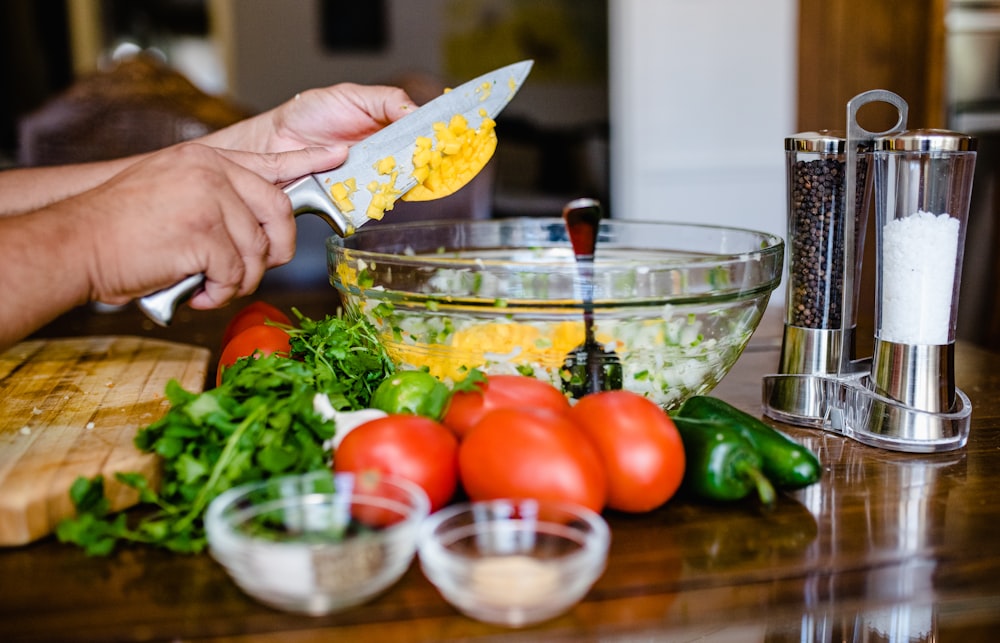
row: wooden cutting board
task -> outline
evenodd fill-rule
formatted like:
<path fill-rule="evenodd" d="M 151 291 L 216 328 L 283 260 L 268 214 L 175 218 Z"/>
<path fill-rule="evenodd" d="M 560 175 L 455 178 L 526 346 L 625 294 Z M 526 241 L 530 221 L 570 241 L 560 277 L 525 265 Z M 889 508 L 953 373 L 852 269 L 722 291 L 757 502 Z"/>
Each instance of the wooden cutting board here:
<path fill-rule="evenodd" d="M 0 546 L 25 544 L 52 532 L 59 521 L 75 513 L 67 491 L 77 477 L 104 475 L 106 493 L 114 511 L 136 504 L 137 493 L 113 479 L 116 472 L 139 472 L 155 482 L 159 477 L 156 457 L 139 451 L 132 442 L 138 430 L 163 416 L 170 407 L 164 395 L 167 382 L 174 377 L 190 392 L 203 390 L 210 354 L 209 349 L 166 341 L 134 337 L 109 336 L 25 341 L 0 354 Z"/>

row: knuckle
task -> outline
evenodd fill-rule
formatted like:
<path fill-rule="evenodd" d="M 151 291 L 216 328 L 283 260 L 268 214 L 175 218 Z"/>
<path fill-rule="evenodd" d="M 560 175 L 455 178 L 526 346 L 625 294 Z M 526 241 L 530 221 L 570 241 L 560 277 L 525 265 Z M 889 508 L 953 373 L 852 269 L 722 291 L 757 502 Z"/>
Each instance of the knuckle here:
<path fill-rule="evenodd" d="M 268 256 L 273 265 L 282 265 L 289 262 L 294 258 L 295 252 L 295 240 L 292 236 L 290 243 L 280 244 L 272 244 L 268 252 Z"/>
<path fill-rule="evenodd" d="M 255 259 L 268 256 L 271 244 L 268 236 L 262 229 L 257 227 L 252 237 L 250 245 L 251 256 Z"/>

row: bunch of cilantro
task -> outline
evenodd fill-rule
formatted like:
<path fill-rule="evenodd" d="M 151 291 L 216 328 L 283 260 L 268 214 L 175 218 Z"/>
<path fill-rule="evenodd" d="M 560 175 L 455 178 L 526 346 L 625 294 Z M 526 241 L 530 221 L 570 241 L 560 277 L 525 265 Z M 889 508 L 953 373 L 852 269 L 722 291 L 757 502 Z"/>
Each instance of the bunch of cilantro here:
<path fill-rule="evenodd" d="M 134 442 L 141 451 L 158 454 L 163 462 L 159 490 L 140 473 L 118 473 L 115 478 L 139 492 L 141 507 L 136 511 L 111 515 L 102 477 L 77 479 L 69 492 L 78 514 L 60 523 L 55 531 L 60 541 L 78 545 L 91 555 L 109 555 L 120 543 L 143 543 L 181 553 L 199 553 L 207 545 L 202 518 L 210 502 L 223 491 L 237 485 L 279 475 L 302 473 L 330 467 L 330 455 L 323 445 L 335 434 L 334 422 L 325 420 L 314 408 L 313 397 L 324 393 L 337 411 L 366 408 L 375 389 L 394 369 L 373 327 L 366 320 L 338 315 L 315 321 L 294 310 L 300 325 L 284 328 L 290 333 L 291 357 L 271 356 L 241 359 L 227 370 L 220 386 L 201 393 L 188 392 L 174 380 L 168 383 L 165 393 L 172 407 L 161 419 L 139 431 Z"/>

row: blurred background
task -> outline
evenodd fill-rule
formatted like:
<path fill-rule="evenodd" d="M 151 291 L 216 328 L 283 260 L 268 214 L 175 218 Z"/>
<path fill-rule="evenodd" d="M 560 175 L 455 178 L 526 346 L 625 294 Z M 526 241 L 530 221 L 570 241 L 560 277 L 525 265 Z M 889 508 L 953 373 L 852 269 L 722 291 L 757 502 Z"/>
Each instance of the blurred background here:
<path fill-rule="evenodd" d="M 980 150 L 960 301 L 960 335 L 999 336 L 1000 227 L 994 223 L 1000 108 L 1000 0 L 467 0 L 6 0 L 0 4 L 0 84 L 0 166 L 53 164 L 142 151 L 194 136 L 278 104 L 304 88 L 345 82 L 402 84 L 419 103 L 488 69 L 526 58 L 535 59 L 533 75 L 498 121 L 499 146 L 494 160 L 480 178 L 454 196 L 435 204 L 405 204 L 394 219 L 557 215 L 565 201 L 582 195 L 601 198 L 611 216 L 740 225 L 785 235 L 784 138 L 802 130 L 845 129 L 845 102 L 866 89 L 890 89 L 909 102 L 909 127 L 944 127 L 980 136 Z M 272 279 L 325 278 L 321 246 L 312 239 L 289 268 Z M 872 110 L 863 124 L 874 132 L 892 126 L 896 115 Z"/>

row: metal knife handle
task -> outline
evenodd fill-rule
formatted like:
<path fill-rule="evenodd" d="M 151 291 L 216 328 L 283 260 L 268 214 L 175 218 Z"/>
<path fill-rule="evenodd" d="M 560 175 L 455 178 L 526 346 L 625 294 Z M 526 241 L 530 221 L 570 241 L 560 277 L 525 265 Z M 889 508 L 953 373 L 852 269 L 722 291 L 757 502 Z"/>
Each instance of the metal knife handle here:
<path fill-rule="evenodd" d="M 193 296 L 196 292 L 202 288 L 205 280 L 204 274 L 200 273 L 188 277 L 172 286 L 144 297 L 138 300 L 138 305 L 141 311 L 151 320 L 157 324 L 165 327 L 169 325 L 177 308 Z"/>
<path fill-rule="evenodd" d="M 328 192 L 311 174 L 297 180 L 283 189 L 291 201 L 294 214 L 312 213 L 320 217 L 329 224 L 335 233 L 342 237 L 352 234 L 355 228 L 352 222 L 334 205 Z M 141 298 L 137 302 L 139 309 L 153 322 L 164 327 L 169 326 L 178 307 L 188 300 L 204 286 L 205 275 L 200 273 L 188 277 L 174 285 Z"/>

